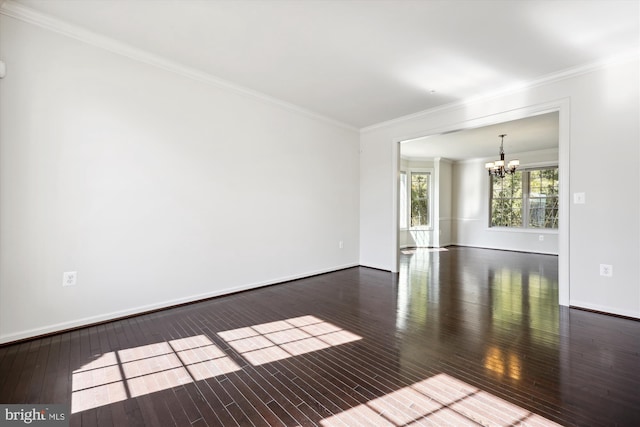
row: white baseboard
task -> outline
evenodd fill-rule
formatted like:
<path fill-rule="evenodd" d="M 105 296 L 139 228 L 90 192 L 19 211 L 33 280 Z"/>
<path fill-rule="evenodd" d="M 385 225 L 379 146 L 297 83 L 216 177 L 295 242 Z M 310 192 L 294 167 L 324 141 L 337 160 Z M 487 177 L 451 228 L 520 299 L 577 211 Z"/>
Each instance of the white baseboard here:
<path fill-rule="evenodd" d="M 206 299 L 233 293 L 304 278 L 358 266 L 357 262 L 323 269 L 279 278 L 265 281 L 252 283 L 235 287 L 190 296 L 156 303 L 97 315 L 74 320 L 22 331 L 0 336 L 0 344 L 8 343 L 21 340 L 81 327 L 134 315 L 187 303 L 195 302 Z"/>
<path fill-rule="evenodd" d="M 558 256 L 558 252 L 540 251 L 533 250 L 515 249 L 508 248 L 497 246 L 479 246 L 463 244 L 455 243 L 451 243 L 447 246 L 455 246 L 473 248 L 484 249 L 499 250 L 515 252 L 530 253 L 548 255 L 553 255 Z"/>
<path fill-rule="evenodd" d="M 570 299 L 569 303 L 570 307 L 581 308 L 617 315 L 634 318 L 636 319 L 640 319 L 640 312 L 636 311 L 626 310 L 622 310 L 618 308 L 596 304 L 578 300 Z"/>

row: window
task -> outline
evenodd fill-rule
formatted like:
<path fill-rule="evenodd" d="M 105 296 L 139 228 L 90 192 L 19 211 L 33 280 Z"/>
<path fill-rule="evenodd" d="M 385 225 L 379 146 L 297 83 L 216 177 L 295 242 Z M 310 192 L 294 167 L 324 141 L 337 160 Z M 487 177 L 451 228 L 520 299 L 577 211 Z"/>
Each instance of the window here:
<path fill-rule="evenodd" d="M 492 177 L 491 226 L 496 227 L 522 227 L 522 208 L 523 204 L 522 189 L 522 171 L 518 171 L 513 174 L 508 175 L 504 178 Z"/>
<path fill-rule="evenodd" d="M 533 228 L 558 228 L 558 209 L 559 205 L 558 200 L 558 168 L 534 170 L 529 172 L 529 186 L 528 223 L 528 227 Z"/>
<path fill-rule="evenodd" d="M 507 227 L 545 229 L 558 229 L 558 186 L 559 180 L 557 166 L 537 169 L 527 169 L 519 171 L 502 179 L 497 177 L 491 177 L 491 196 L 490 227 Z"/>
<path fill-rule="evenodd" d="M 432 193 L 431 172 L 422 170 L 400 171 L 399 220 L 400 229 L 429 229 L 431 226 L 431 208 Z"/>
<path fill-rule="evenodd" d="M 426 172 L 411 172 L 411 227 L 426 227 L 430 226 L 430 211 L 429 206 L 430 196 L 430 173 Z"/>

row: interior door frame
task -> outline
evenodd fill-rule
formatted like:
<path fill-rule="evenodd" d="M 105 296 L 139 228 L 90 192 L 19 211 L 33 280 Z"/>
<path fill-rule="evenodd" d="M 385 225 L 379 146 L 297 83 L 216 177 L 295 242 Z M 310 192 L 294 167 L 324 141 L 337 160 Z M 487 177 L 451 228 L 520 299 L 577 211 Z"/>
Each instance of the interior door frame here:
<path fill-rule="evenodd" d="M 391 148 L 393 173 L 391 241 L 393 245 L 391 253 L 393 270 L 394 274 L 399 271 L 399 191 L 400 169 L 400 146 L 402 142 L 407 140 L 482 127 L 525 118 L 545 113 L 558 112 L 559 116 L 559 128 L 558 143 L 559 157 L 558 161 L 559 171 L 559 198 L 560 202 L 559 219 L 558 278 L 558 295 L 559 305 L 569 306 L 570 296 L 570 232 L 569 213 L 571 206 L 569 180 L 570 182 L 570 101 L 568 97 L 557 100 L 493 114 L 440 127 L 429 129 L 409 135 L 403 135 L 393 139 Z"/>

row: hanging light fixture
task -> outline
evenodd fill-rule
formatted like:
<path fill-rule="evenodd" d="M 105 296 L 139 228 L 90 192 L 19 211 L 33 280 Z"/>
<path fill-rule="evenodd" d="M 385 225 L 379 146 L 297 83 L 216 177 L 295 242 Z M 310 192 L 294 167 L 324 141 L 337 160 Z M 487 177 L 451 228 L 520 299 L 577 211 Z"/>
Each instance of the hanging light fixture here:
<path fill-rule="evenodd" d="M 506 134 L 498 135 L 501 139 L 500 154 L 500 160 L 495 161 L 491 162 L 485 164 L 485 168 L 487 169 L 490 176 L 495 176 L 503 178 L 508 174 L 513 174 L 516 170 L 519 165 L 519 160 L 515 159 L 511 161 L 505 166 L 505 156 L 503 146 L 504 137 L 507 135 Z"/>

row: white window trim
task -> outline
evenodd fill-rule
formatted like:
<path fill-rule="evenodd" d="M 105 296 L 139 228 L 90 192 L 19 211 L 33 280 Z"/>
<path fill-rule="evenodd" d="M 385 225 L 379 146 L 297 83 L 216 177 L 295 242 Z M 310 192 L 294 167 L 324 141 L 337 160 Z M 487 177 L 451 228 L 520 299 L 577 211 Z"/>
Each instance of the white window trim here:
<path fill-rule="evenodd" d="M 407 227 L 399 229 L 403 231 L 433 231 L 434 215 L 433 209 L 434 207 L 434 194 L 435 178 L 434 176 L 435 168 L 407 168 L 400 171 L 402 173 L 406 173 L 407 177 L 406 200 L 407 200 L 406 219 Z M 411 173 L 428 173 L 430 181 L 429 184 L 429 226 L 420 226 L 412 227 L 411 224 Z"/>
<path fill-rule="evenodd" d="M 532 228 L 510 227 L 499 227 L 495 226 L 493 227 L 487 227 L 487 231 L 504 232 L 509 232 L 513 233 L 515 232 L 519 233 L 540 234 L 549 234 L 547 235 L 559 234 L 559 228 L 554 229 L 544 228 Z"/>
<path fill-rule="evenodd" d="M 540 234 L 558 234 L 560 226 L 552 229 L 550 228 L 517 227 L 491 226 L 491 214 L 492 188 L 491 177 L 487 173 L 488 179 L 487 183 L 489 189 L 488 196 L 487 225 L 486 230 L 490 231 L 505 232 L 514 232 Z M 532 170 L 536 170 L 552 168 L 558 168 L 558 174 L 560 179 L 560 169 L 558 163 L 554 162 L 540 162 L 523 165 L 517 169 L 521 172 L 527 172 Z M 523 197 L 523 210 L 527 209 L 526 208 L 525 198 Z M 523 214 L 523 224 L 526 222 L 524 212 Z M 561 197 L 559 193 L 557 197 Z M 557 218 L 560 219 L 560 214 Z M 523 189 L 523 194 L 524 196 L 524 187 Z"/>
<path fill-rule="evenodd" d="M 399 219 L 399 230 L 405 231 L 409 229 L 410 219 L 410 208 L 409 206 L 410 202 L 408 198 L 410 194 L 408 190 L 409 186 L 409 181 L 410 173 L 405 170 L 400 170 L 400 182 L 399 191 L 401 194 L 403 189 L 402 186 L 402 175 L 404 175 L 406 180 L 405 184 L 404 193 L 404 198 L 402 198 L 402 193 L 399 200 L 400 206 L 398 211 Z M 404 202 L 404 225 L 403 227 L 402 222 L 403 200 Z"/>

